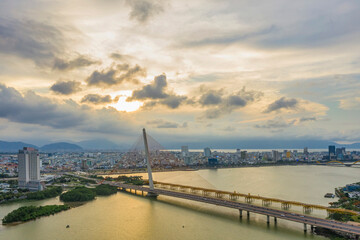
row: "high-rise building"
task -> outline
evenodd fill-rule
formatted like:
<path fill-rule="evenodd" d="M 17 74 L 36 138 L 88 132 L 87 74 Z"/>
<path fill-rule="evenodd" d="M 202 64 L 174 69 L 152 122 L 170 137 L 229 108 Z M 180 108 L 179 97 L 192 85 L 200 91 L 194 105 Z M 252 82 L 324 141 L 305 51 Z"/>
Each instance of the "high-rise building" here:
<path fill-rule="evenodd" d="M 281 159 L 279 151 L 273 150 L 272 151 L 272 157 L 273 161 L 279 161 Z"/>
<path fill-rule="evenodd" d="M 189 156 L 185 156 L 184 158 L 184 162 L 186 165 L 190 165 L 191 163 L 191 158 Z"/>
<path fill-rule="evenodd" d="M 346 155 L 346 148 L 344 147 L 340 147 L 342 148 L 336 148 L 336 150 L 335 154 L 337 159 L 343 160 L 345 155 Z"/>
<path fill-rule="evenodd" d="M 189 156 L 189 151 L 188 146 L 182 146 L 181 149 L 181 153 L 182 157 L 186 157 Z"/>
<path fill-rule="evenodd" d="M 88 168 L 88 163 L 86 159 L 82 159 L 84 160 L 81 160 L 81 169 L 84 170 L 88 170 L 89 166 Z"/>
<path fill-rule="evenodd" d="M 286 154 L 286 158 L 291 158 L 291 151 L 287 151 Z"/>
<path fill-rule="evenodd" d="M 332 159 L 335 155 L 335 146 L 331 145 L 328 147 L 329 155 L 329 159 Z"/>
<path fill-rule="evenodd" d="M 19 150 L 18 157 L 18 184 L 19 188 L 27 188 L 30 190 L 35 191 L 42 190 L 42 186 L 40 182 L 40 162 L 38 150 L 29 147 L 25 147 L 21 150 Z"/>
<path fill-rule="evenodd" d="M 336 148 L 335 154 L 337 155 L 335 156 L 341 155 L 345 155 L 346 153 L 346 148 L 344 147 L 340 147 L 342 148 Z"/>
<path fill-rule="evenodd" d="M 211 155 L 211 151 L 209 147 L 205 147 L 207 148 L 204 148 L 204 156 L 206 157 L 210 157 Z"/>
<path fill-rule="evenodd" d="M 308 149 L 308 147 L 304 147 L 304 155 L 308 155 L 309 154 Z"/>
<path fill-rule="evenodd" d="M 241 151 L 241 159 L 243 160 L 247 159 L 247 151 Z"/>

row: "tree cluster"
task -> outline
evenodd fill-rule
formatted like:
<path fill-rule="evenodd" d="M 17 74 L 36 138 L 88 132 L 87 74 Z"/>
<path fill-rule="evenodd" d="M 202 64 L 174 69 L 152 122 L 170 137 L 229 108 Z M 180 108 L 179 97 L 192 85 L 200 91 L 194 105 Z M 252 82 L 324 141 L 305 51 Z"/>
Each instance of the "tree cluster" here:
<path fill-rule="evenodd" d="M 62 187 L 58 186 L 56 187 L 51 187 L 46 189 L 42 191 L 35 192 L 31 192 L 27 194 L 27 199 L 34 200 L 40 200 L 55 197 L 61 194 L 63 190 Z"/>
<path fill-rule="evenodd" d="M 60 200 L 66 202 L 78 202 L 89 201 L 95 199 L 96 193 L 93 189 L 91 189 L 84 187 L 78 187 L 74 189 L 60 195 Z"/>
<path fill-rule="evenodd" d="M 32 220 L 42 216 L 48 216 L 62 211 L 67 210 L 70 208 L 68 205 L 49 205 L 45 206 L 41 206 L 39 207 L 33 206 L 24 206 L 17 209 L 11 212 L 5 216 L 2 221 L 4 225 L 5 224 L 6 224 L 14 222 L 22 222 Z"/>
<path fill-rule="evenodd" d="M 117 188 L 116 186 L 112 186 L 107 184 L 101 184 L 103 185 L 98 185 L 95 189 L 96 195 L 105 196 L 109 195 L 114 194 L 117 192 Z"/>

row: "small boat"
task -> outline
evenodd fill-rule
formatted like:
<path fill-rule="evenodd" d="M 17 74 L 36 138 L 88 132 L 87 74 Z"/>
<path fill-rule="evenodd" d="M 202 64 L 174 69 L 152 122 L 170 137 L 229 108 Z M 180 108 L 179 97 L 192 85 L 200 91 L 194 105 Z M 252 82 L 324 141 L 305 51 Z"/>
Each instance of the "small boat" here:
<path fill-rule="evenodd" d="M 66 228 L 70 228 L 69 224 L 68 226 L 67 224 Z"/>
<path fill-rule="evenodd" d="M 330 193 L 326 193 L 324 197 L 327 198 L 333 198 L 336 196 L 334 194 Z"/>

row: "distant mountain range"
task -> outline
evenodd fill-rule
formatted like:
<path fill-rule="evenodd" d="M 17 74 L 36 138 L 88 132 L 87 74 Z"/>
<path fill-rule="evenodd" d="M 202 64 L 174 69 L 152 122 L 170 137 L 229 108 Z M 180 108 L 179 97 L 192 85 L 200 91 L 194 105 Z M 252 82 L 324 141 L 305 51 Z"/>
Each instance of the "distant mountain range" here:
<path fill-rule="evenodd" d="M 346 144 L 338 144 L 332 141 L 318 140 L 268 140 L 264 139 L 258 140 L 253 139 L 251 140 L 234 140 L 220 141 L 217 143 L 204 141 L 190 142 L 188 144 L 180 143 L 173 143 L 165 148 L 168 149 L 180 149 L 180 146 L 184 145 L 188 145 L 190 149 L 201 149 L 205 147 L 209 147 L 213 149 L 233 149 L 237 148 L 244 149 L 300 149 L 307 147 L 310 149 L 326 149 L 330 145 L 334 145 L 337 147 L 345 147 L 348 149 L 360 149 L 360 143 Z M 97 139 L 93 140 L 89 140 L 75 143 L 61 142 L 47 144 L 41 147 L 32 144 L 21 142 L 14 142 L 0 141 L 0 152 L 16 152 L 24 147 L 32 147 L 38 149 L 42 152 L 56 152 L 89 151 L 99 151 L 103 150 L 107 151 L 116 150 L 128 150 L 124 147 L 122 147 L 106 139 Z"/>
<path fill-rule="evenodd" d="M 91 140 L 87 141 L 83 141 L 78 143 L 58 142 L 45 145 L 41 147 L 32 144 L 21 142 L 14 142 L 0 141 L 0 152 L 18 152 L 19 149 L 23 149 L 23 147 L 32 147 L 38 149 L 42 152 L 65 152 L 91 150 L 119 150 L 122 148 L 111 141 L 105 140 Z"/>
<path fill-rule="evenodd" d="M 16 152 L 24 147 L 31 147 L 39 149 L 38 148 L 38 147 L 34 145 L 21 142 L 12 142 L 0 141 L 0 152 Z"/>

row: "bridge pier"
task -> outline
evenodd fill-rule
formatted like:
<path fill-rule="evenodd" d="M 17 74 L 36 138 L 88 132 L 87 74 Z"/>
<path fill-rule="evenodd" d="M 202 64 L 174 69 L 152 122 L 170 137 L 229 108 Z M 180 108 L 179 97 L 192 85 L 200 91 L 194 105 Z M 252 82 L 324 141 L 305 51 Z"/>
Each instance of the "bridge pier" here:
<path fill-rule="evenodd" d="M 304 223 L 304 231 L 306 234 L 307 230 L 307 225 L 308 224 Z"/>
<path fill-rule="evenodd" d="M 277 218 L 275 216 L 274 218 L 274 222 L 276 225 L 277 221 Z"/>
<path fill-rule="evenodd" d="M 238 198 L 238 196 L 233 194 L 230 194 L 229 196 L 230 200 L 237 200 Z"/>
<path fill-rule="evenodd" d="M 270 217 L 271 216 L 267 215 L 267 224 L 270 224 Z"/>
<path fill-rule="evenodd" d="M 315 232 L 314 231 L 314 227 L 315 226 L 311 225 L 311 233 Z"/>
<path fill-rule="evenodd" d="M 262 204 L 263 206 L 267 206 L 271 205 L 271 201 L 269 200 L 262 200 Z"/>
<path fill-rule="evenodd" d="M 250 213 L 251 212 L 247 211 L 247 216 L 248 220 L 250 217 Z"/>
<path fill-rule="evenodd" d="M 239 209 L 240 219 L 242 219 L 242 211 L 243 210 Z"/>
<path fill-rule="evenodd" d="M 281 204 L 282 209 L 286 210 L 290 209 L 291 205 L 291 204 L 284 202 Z"/>
<path fill-rule="evenodd" d="M 312 212 L 313 208 L 308 206 L 304 206 L 303 208 L 303 212 L 308 214 Z"/>

